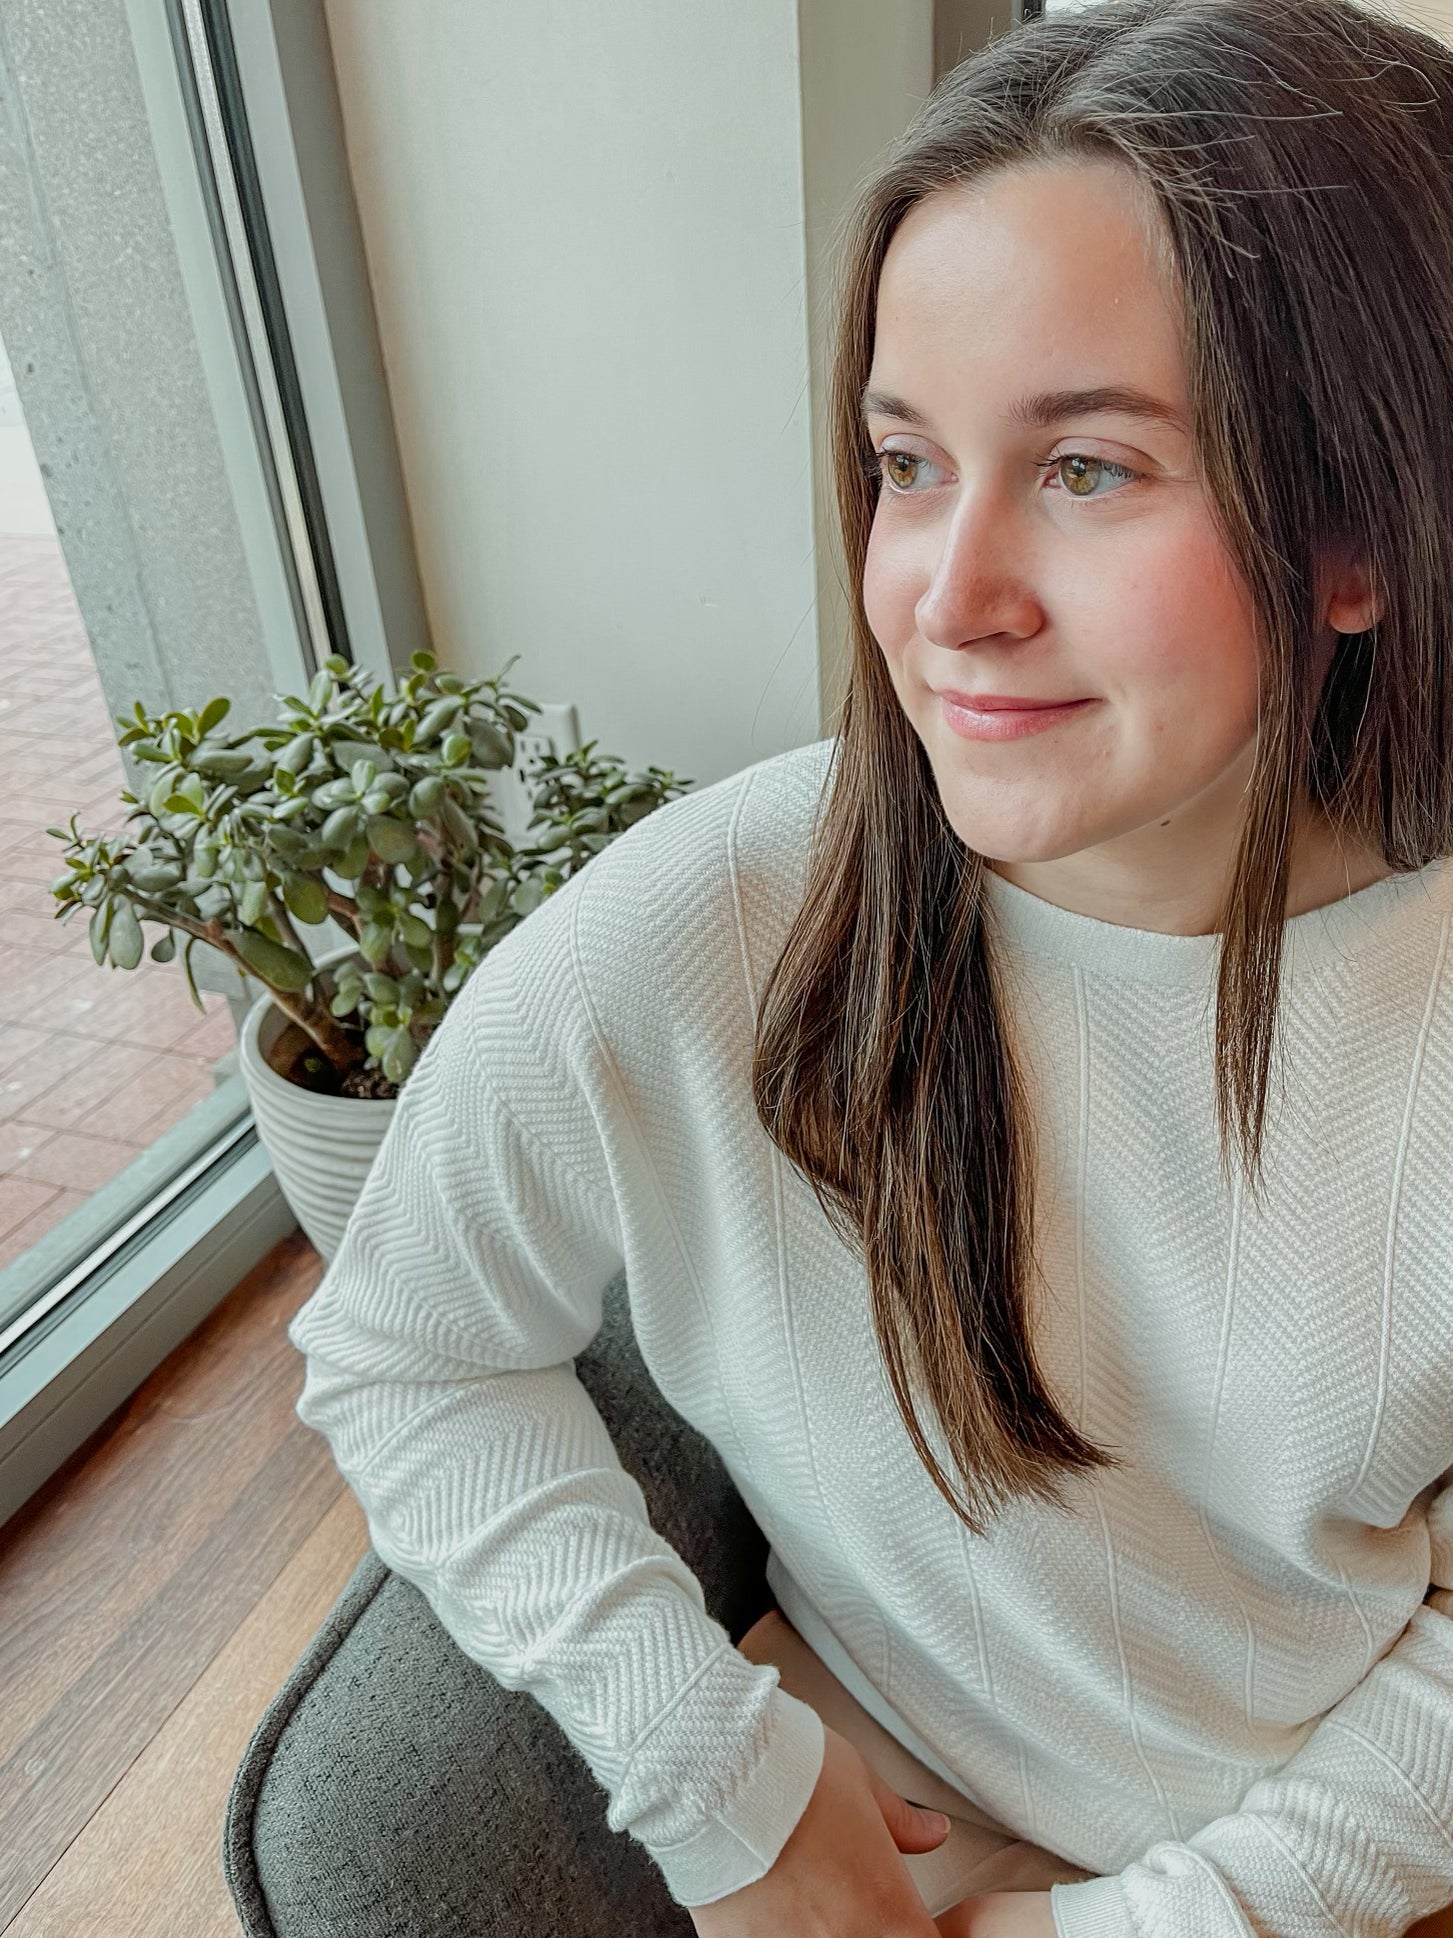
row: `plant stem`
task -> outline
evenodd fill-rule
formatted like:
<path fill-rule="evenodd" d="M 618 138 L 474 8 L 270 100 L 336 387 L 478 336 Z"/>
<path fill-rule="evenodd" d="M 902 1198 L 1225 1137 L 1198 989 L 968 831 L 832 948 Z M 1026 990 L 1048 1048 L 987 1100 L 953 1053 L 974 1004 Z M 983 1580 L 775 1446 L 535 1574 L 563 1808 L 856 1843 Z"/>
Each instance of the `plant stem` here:
<path fill-rule="evenodd" d="M 241 960 L 225 943 L 225 933 L 217 922 L 204 922 L 156 904 L 134 890 L 128 897 L 135 906 L 138 916 L 144 916 L 180 929 L 218 947 L 241 965 Z"/>
<path fill-rule="evenodd" d="M 205 922 L 154 904 L 138 894 L 132 898 L 138 913 L 180 929 L 214 946 L 245 974 L 261 982 L 281 1010 L 310 1036 L 334 1068 L 342 1074 L 364 1063 L 367 1053 L 365 1046 L 345 1030 L 324 1006 L 281 990 L 251 969 L 232 945 L 221 925 L 213 920 Z"/>
<path fill-rule="evenodd" d="M 348 1035 L 322 1005 L 299 999 L 268 984 L 272 999 L 283 1012 L 309 1035 L 334 1068 L 342 1075 L 362 1065 L 367 1055 L 365 1046 Z"/>
<path fill-rule="evenodd" d="M 355 914 L 356 904 L 352 900 L 324 884 L 328 905 L 328 911 L 355 942 L 359 940 L 359 929 Z"/>
<path fill-rule="evenodd" d="M 268 897 L 269 912 L 278 928 L 280 939 L 306 959 L 312 960 L 310 951 L 303 945 L 292 924 L 285 904 L 278 895 L 270 893 Z M 315 968 L 314 987 L 317 998 L 324 1005 L 330 1004 L 338 989 L 332 971 Z"/>

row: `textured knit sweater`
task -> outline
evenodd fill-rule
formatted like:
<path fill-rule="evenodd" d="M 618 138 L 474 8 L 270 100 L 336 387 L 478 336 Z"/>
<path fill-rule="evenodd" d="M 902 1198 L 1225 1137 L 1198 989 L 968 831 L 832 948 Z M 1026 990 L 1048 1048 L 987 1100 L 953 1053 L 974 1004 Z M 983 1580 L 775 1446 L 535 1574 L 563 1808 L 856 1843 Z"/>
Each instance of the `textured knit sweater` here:
<path fill-rule="evenodd" d="M 607 1822 L 643 1843 L 679 1904 L 701 1905 L 763 1876 L 807 1805 L 822 1764 L 822 1721 L 707 1615 L 699 1581 L 657 1532 L 572 1364 L 601 1327 L 603 1289 L 624 1265 L 637 1340 L 658 1390 L 717 1450 L 770 1545 L 769 1581 L 785 1614 L 854 1695 L 901 1743 L 1013 1832 L 1096 1874 L 1050 1894 L 1062 1938 L 1391 1938 L 1453 1896 L 1453 864 L 1391 878 L 1287 922 L 1285 1086 L 1269 1090 L 1264 1205 L 1218 1173 L 1212 1078 L 1218 936 L 1176 936 L 1092 920 L 988 874 L 986 917 L 1015 987 L 1010 1017 L 1036 1120 L 1039 1264 L 1038 1363 L 1068 1418 L 1125 1464 L 1071 1481 L 1069 1512 L 1018 1502 L 973 1537 L 931 1484 L 893 1402 L 871 1324 L 866 1271 L 758 1122 L 749 1087 L 755 1008 L 801 895 L 810 832 L 834 743 L 824 739 L 664 804 L 605 849 L 487 954 L 410 1074 L 335 1259 L 289 1329 L 307 1364 L 298 1416 L 325 1435 L 384 1561 L 417 1586 L 463 1651 L 552 1714 L 608 1794 Z"/>

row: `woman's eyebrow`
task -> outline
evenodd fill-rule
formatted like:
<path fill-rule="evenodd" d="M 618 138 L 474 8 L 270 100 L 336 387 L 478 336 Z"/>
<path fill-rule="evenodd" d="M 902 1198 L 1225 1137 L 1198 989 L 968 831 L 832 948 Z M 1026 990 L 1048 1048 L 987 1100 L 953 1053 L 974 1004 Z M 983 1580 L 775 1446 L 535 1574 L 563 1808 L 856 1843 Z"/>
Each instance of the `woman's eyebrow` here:
<path fill-rule="evenodd" d="M 1180 414 L 1169 404 L 1131 385 L 1104 386 L 1036 392 L 1018 400 L 1007 413 L 1009 423 L 1024 428 L 1046 428 L 1064 421 L 1088 415 L 1114 414 L 1145 422 L 1160 423 L 1189 436 L 1189 428 Z M 869 389 L 862 396 L 862 416 L 889 416 L 926 430 L 930 428 L 927 417 L 902 399 Z"/>

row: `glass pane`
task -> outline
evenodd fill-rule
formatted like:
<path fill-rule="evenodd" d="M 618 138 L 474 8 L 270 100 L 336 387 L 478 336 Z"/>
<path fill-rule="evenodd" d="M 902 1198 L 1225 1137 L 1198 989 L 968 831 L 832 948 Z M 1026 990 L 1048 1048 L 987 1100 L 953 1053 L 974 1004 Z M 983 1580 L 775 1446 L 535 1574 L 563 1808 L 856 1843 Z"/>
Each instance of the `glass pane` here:
<path fill-rule="evenodd" d="M 155 1176 L 132 1169 L 156 1139 L 217 1089 L 236 1069 L 236 1025 L 226 997 L 202 987 L 203 1012 L 193 1003 L 180 962 L 143 961 L 132 971 L 97 966 L 88 939 L 88 911 L 77 908 L 62 920 L 49 884 L 64 872 L 65 844 L 45 831 L 75 816 L 82 835 L 123 832 L 128 781 L 4 350 L 0 345 L 0 1325 L 92 1245 L 98 1221 L 75 1216 L 105 1188 L 118 1224 L 138 1193 L 155 1189 Z M 42 1273 L 33 1247 L 49 1234 Z M 161 929 L 147 925 L 148 948 Z"/>

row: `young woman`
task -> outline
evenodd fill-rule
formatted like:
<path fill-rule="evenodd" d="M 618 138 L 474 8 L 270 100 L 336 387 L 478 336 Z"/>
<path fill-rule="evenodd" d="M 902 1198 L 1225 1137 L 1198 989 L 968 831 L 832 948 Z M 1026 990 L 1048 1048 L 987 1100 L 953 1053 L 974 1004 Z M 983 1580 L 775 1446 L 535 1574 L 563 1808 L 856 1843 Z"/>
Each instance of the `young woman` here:
<path fill-rule="evenodd" d="M 614 844 L 486 958 L 419 1061 L 334 1265 L 291 1331 L 310 1358 L 300 1417 L 327 1432 L 385 1559 L 418 1583 L 463 1649 L 555 1715 L 703 1938 L 765 1934 L 988 1938 L 1396 1938 L 1453 1901 L 1453 142 L 1453 52 L 1343 0 L 1124 0 L 1009 32 L 947 76 L 862 197 L 845 253 L 832 437 L 853 610 L 852 673 L 837 735 L 668 805 Z M 770 1545 L 775 1610 L 732 1647 L 678 1553 L 656 1534 L 570 1364 L 601 1325 L 601 1286 L 624 1265 L 640 1350 L 663 1396 L 716 1446 Z"/>

